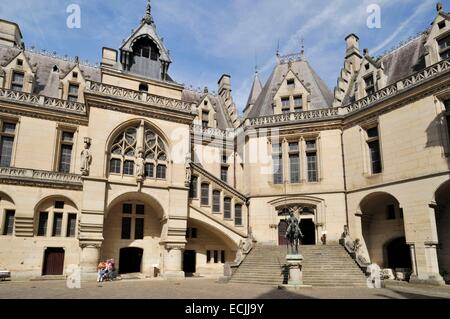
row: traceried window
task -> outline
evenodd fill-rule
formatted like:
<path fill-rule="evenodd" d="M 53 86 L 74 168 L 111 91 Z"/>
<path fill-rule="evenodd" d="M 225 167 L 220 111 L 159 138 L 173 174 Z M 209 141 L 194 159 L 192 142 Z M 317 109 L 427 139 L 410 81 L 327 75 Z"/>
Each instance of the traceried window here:
<path fill-rule="evenodd" d="M 11 164 L 12 154 L 15 136 L 16 130 L 16 124 L 9 122 L 4 122 L 0 120 L 0 167 L 9 167 Z"/>
<path fill-rule="evenodd" d="M 141 124 L 123 130 L 115 139 L 111 147 L 110 154 L 110 162 L 109 169 L 110 173 L 131 176 L 135 175 L 135 160 L 138 155 L 138 150 L 142 150 L 143 155 L 145 162 L 145 177 L 149 179 L 166 179 L 167 175 L 167 166 L 168 162 L 167 149 L 165 144 L 161 137 L 154 132 L 151 128 L 146 125 Z M 142 140 L 139 140 L 138 136 L 142 136 Z"/>
<path fill-rule="evenodd" d="M 439 52 L 440 56 L 442 60 L 448 59 L 450 56 L 450 36 L 445 37 L 445 38 L 438 40 Z"/>

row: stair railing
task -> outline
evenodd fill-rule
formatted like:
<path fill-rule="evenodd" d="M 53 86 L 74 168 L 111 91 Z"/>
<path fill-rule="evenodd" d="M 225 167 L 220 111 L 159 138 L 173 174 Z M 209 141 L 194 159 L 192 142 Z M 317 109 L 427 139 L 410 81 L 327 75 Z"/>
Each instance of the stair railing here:
<path fill-rule="evenodd" d="M 354 240 L 352 239 L 348 230 L 348 226 L 344 226 L 344 231 L 339 242 L 346 250 L 355 261 L 362 270 L 366 273 L 368 266 L 372 263 L 365 257 L 368 255 L 366 249 L 359 238 L 357 238 Z"/>
<path fill-rule="evenodd" d="M 238 251 L 237 251 L 235 260 L 232 262 L 226 262 L 224 265 L 224 277 L 230 279 L 231 277 L 236 271 L 242 263 L 247 257 L 253 249 L 256 242 L 251 234 L 249 234 L 249 237 L 241 240 L 239 246 Z"/>

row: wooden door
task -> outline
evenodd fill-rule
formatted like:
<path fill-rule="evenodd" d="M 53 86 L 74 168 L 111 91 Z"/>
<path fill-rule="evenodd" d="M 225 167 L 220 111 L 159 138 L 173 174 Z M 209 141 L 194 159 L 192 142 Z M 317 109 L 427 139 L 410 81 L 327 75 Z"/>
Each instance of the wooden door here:
<path fill-rule="evenodd" d="M 285 237 L 288 226 L 287 222 L 285 220 L 281 220 L 279 224 L 278 225 L 278 241 L 280 246 L 283 246 L 288 244 L 288 240 Z"/>
<path fill-rule="evenodd" d="M 50 275 L 63 275 L 64 269 L 64 259 L 65 253 L 63 248 L 47 248 L 44 255 L 43 276 Z"/>

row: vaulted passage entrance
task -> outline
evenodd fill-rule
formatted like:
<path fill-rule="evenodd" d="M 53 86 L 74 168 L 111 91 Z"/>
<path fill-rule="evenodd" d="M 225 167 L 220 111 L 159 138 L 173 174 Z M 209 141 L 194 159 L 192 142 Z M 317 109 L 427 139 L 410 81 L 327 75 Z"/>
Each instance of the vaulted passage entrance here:
<path fill-rule="evenodd" d="M 44 259 L 42 275 L 44 276 L 51 275 L 63 275 L 64 267 L 64 259 L 65 253 L 63 248 L 46 248 L 44 255 Z"/>
<path fill-rule="evenodd" d="M 131 247 L 132 248 L 123 248 L 120 250 L 119 269 L 119 274 L 136 273 L 141 273 L 141 266 L 143 253 L 143 249 Z"/>
<path fill-rule="evenodd" d="M 436 192 L 435 197 L 436 206 L 434 207 L 435 211 L 437 231 L 438 233 L 439 244 L 437 252 L 438 256 L 439 267 L 439 271 L 448 284 L 450 281 L 450 181 L 446 181 Z"/>
<path fill-rule="evenodd" d="M 363 236 L 371 261 L 383 268 L 390 268 L 395 270 L 397 268 L 404 268 L 411 269 L 411 258 L 408 245 L 406 245 L 403 215 L 403 211 L 397 199 L 388 193 L 379 192 L 371 194 L 365 197 L 360 204 L 362 229 Z"/>

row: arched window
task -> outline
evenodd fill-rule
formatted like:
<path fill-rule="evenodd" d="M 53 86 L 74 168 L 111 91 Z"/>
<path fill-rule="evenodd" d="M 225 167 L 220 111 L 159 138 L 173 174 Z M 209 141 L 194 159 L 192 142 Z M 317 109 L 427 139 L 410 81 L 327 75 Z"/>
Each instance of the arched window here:
<path fill-rule="evenodd" d="M 134 176 L 135 172 L 135 159 L 138 154 L 138 150 L 142 150 L 145 162 L 145 178 L 166 179 L 167 171 L 167 149 L 163 140 L 147 125 L 142 124 L 131 126 L 120 132 L 114 140 L 110 150 L 110 163 L 109 172 L 113 174 L 118 174 L 130 176 Z"/>
<path fill-rule="evenodd" d="M 36 212 L 36 219 L 35 226 L 36 224 L 35 235 L 41 237 L 64 237 L 77 238 L 77 210 L 73 203 L 63 198 L 59 199 L 49 199 L 42 203 L 38 208 Z"/>
<path fill-rule="evenodd" d="M 152 40 L 147 37 L 143 37 L 143 38 L 138 39 L 133 46 L 133 55 L 136 57 L 150 58 L 152 60 L 157 61 L 160 55 L 159 50 L 157 46 Z"/>

